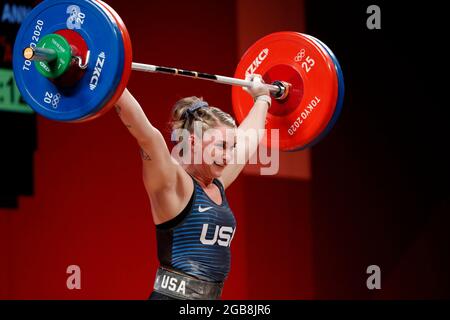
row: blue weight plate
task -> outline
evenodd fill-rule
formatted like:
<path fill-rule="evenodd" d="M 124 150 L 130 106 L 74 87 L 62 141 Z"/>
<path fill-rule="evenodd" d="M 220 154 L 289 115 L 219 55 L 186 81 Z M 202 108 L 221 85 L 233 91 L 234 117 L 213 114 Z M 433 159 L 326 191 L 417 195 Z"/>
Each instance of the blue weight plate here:
<path fill-rule="evenodd" d="M 345 86 L 343 74 L 341 67 L 336 57 L 330 48 L 326 45 L 320 40 L 312 36 L 306 35 L 311 39 L 317 43 L 326 51 L 333 61 L 335 65 L 338 79 L 338 96 L 334 113 L 327 126 L 321 134 L 309 144 L 300 149 L 292 150 L 295 151 L 303 150 L 309 148 L 313 146 L 319 142 L 329 133 L 336 123 L 342 111 L 345 93 Z"/>
<path fill-rule="evenodd" d="M 13 66 L 16 83 L 25 101 L 38 113 L 47 118 L 60 121 L 72 121 L 81 119 L 98 111 L 113 95 L 120 80 L 124 65 L 123 41 L 116 23 L 112 17 L 106 13 L 100 5 L 92 1 L 80 0 L 46 0 L 34 8 L 23 22 L 16 38 L 13 57 Z M 39 74 L 32 63 L 24 59 L 22 53 L 24 48 L 35 45 L 41 37 L 62 29 L 72 29 L 80 34 L 84 39 L 90 51 L 90 61 L 85 73 L 81 80 L 72 88 L 59 89 L 53 82 Z"/>
<path fill-rule="evenodd" d="M 111 95 L 106 99 L 104 103 L 100 105 L 89 114 L 77 120 L 79 122 L 87 121 L 93 116 L 101 114 L 104 111 L 101 111 L 108 103 L 113 96 L 122 80 L 123 75 L 123 71 L 125 67 L 125 51 L 124 53 L 125 48 L 123 38 L 122 36 L 119 37 L 120 47 L 120 53 L 122 53 L 122 65 L 120 73 L 116 77 L 116 81 L 114 84 L 114 89 Z M 116 20 L 112 14 L 102 5 L 98 1 L 94 1 L 108 16 L 111 22 L 114 26 L 118 35 L 122 35 L 120 28 Z"/>

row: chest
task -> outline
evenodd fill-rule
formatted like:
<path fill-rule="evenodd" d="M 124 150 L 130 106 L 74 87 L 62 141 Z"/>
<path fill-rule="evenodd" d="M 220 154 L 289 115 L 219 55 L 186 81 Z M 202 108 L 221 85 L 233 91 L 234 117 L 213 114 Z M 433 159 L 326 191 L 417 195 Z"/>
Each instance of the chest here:
<path fill-rule="evenodd" d="M 211 186 L 209 186 L 203 189 L 202 190 L 209 199 L 216 204 L 220 206 L 222 204 L 223 200 L 221 193 L 217 186 L 213 185 Z"/>

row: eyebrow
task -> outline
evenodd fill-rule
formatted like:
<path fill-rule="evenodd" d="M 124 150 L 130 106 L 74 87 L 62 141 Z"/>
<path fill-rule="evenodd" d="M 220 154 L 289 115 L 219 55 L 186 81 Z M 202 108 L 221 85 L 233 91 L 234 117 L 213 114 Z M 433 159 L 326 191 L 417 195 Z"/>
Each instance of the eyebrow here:
<path fill-rule="evenodd" d="M 224 140 L 220 140 L 219 142 L 219 140 L 215 142 L 216 144 L 221 145 L 231 145 L 236 146 L 237 142 L 235 141 L 231 142 L 233 143 L 228 143 L 228 142 Z"/>

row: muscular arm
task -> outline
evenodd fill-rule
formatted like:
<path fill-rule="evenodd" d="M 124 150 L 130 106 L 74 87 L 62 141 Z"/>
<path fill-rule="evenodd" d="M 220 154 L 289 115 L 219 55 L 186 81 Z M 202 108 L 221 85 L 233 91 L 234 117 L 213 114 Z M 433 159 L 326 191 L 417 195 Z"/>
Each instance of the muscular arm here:
<path fill-rule="evenodd" d="M 160 131 L 153 126 L 147 118 L 143 110 L 140 105 L 127 89 L 126 89 L 116 104 L 116 111 L 121 120 L 137 141 L 140 147 L 140 151 L 143 162 L 143 177 L 145 185 L 148 191 L 157 191 L 168 186 L 175 184 L 176 180 L 176 170 L 178 165 L 173 161 L 164 139 Z"/>
<path fill-rule="evenodd" d="M 238 135 L 243 135 L 244 139 L 238 138 L 235 153 L 235 157 L 241 161 L 243 159 L 245 163 L 236 163 L 236 160 L 232 161 L 237 164 L 231 164 L 227 165 L 223 172 L 221 179 L 226 189 L 236 179 L 249 160 L 255 153 L 264 135 L 258 135 L 257 139 L 254 139 L 254 134 L 259 132 L 258 130 L 264 129 L 268 108 L 268 103 L 263 101 L 257 101 L 252 108 L 247 116 L 238 128 Z M 247 143 L 241 144 L 238 142 L 243 140 Z"/>
<path fill-rule="evenodd" d="M 135 98 L 131 94 L 126 88 L 124 92 L 116 104 L 115 108 L 118 115 L 124 124 L 129 130 L 131 134 L 135 137 L 138 142 L 147 140 L 152 139 L 154 132 L 155 128 L 150 123 L 141 107 Z"/>

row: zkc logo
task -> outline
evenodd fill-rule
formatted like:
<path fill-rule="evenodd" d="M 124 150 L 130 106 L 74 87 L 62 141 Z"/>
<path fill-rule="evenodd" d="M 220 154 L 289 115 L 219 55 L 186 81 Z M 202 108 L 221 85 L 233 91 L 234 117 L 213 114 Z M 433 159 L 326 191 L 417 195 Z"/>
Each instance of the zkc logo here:
<path fill-rule="evenodd" d="M 104 52 L 101 52 L 98 57 L 94 71 L 92 78 L 91 76 L 90 85 L 90 89 L 91 91 L 95 90 L 98 84 L 102 71 L 106 57 Z"/>
<path fill-rule="evenodd" d="M 247 75 L 254 74 L 262 63 L 268 56 L 269 52 L 269 50 L 267 47 L 260 52 L 256 58 L 248 68 L 247 67 L 246 73 Z"/>

